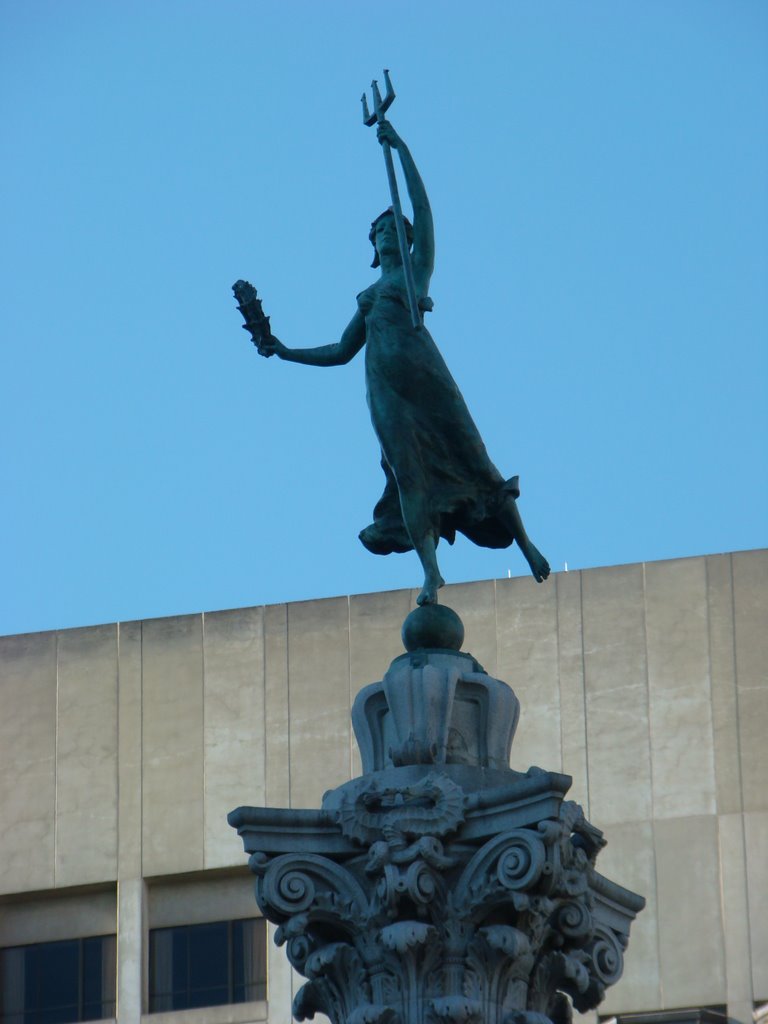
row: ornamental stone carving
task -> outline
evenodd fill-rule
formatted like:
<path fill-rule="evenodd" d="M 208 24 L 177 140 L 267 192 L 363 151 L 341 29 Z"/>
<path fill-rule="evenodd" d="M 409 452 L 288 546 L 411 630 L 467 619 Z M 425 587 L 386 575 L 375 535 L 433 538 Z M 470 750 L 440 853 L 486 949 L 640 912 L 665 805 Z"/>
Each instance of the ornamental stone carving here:
<path fill-rule="evenodd" d="M 432 644 L 397 657 L 383 680 L 361 690 L 351 715 L 363 759 L 364 775 L 326 794 L 320 811 L 240 807 L 228 817 L 243 839 L 256 880 L 256 899 L 263 915 L 278 926 L 275 937 L 306 982 L 294 1000 L 293 1015 L 301 1021 L 320 1011 L 339 1024 L 569 1024 L 572 1004 L 579 1011 L 594 1009 L 621 975 L 631 922 L 644 905 L 644 899 L 600 875 L 594 865 L 605 840 L 576 803 L 565 799 L 571 779 L 533 767 L 524 775 L 506 767 L 520 707 L 508 685 L 489 677 L 471 656 L 449 648 L 438 628 Z"/>

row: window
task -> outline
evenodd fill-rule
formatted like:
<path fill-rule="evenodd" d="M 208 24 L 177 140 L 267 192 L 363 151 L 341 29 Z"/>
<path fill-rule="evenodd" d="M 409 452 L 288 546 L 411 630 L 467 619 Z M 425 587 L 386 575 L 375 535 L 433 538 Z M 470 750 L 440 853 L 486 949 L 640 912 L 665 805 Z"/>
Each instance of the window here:
<path fill-rule="evenodd" d="M 0 1024 L 62 1024 L 115 1017 L 115 978 L 116 958 L 115 935 L 108 935 L 0 949 Z"/>
<path fill-rule="evenodd" d="M 156 929 L 150 931 L 149 966 L 149 1011 L 157 1012 L 260 1000 L 266 999 L 266 928 L 264 919 L 256 918 Z"/>

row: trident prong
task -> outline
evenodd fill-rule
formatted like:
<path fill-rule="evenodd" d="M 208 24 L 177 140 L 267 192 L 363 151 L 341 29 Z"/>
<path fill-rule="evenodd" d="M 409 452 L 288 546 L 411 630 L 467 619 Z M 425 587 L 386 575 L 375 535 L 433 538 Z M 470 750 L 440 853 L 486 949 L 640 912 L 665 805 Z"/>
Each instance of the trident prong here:
<path fill-rule="evenodd" d="M 386 90 L 386 94 L 383 100 L 380 93 L 377 80 L 372 81 L 372 88 L 374 113 L 371 115 L 369 111 L 366 94 L 362 95 L 363 115 L 364 122 L 366 126 L 371 126 L 378 121 L 382 120 L 384 114 L 394 100 L 396 95 L 391 83 L 388 69 L 384 69 L 383 73 L 385 81 Z"/>
<path fill-rule="evenodd" d="M 382 139 L 382 147 L 392 201 L 392 210 L 395 222 L 412 323 L 414 328 L 421 327 L 421 318 L 402 211 L 393 160 L 389 143 Z M 369 111 L 366 95 L 362 95 L 363 119 L 367 127 L 384 121 L 384 115 L 396 96 L 391 83 L 388 69 L 383 70 L 386 88 L 386 96 L 382 99 L 376 79 L 372 83 L 373 107 L 373 116 Z"/>

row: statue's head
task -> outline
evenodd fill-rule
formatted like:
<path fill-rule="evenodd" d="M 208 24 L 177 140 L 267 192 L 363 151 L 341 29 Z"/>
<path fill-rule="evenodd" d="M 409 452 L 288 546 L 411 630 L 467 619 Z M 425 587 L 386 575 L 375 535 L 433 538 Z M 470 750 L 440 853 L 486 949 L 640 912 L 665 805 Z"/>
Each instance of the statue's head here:
<path fill-rule="evenodd" d="M 386 217 L 394 218 L 394 214 L 392 206 L 379 215 L 372 223 L 369 233 L 369 239 L 373 245 L 375 255 L 371 265 L 374 269 L 380 266 L 380 260 L 378 251 L 376 248 L 376 237 L 377 225 Z M 410 250 L 413 243 L 413 226 L 407 218 L 403 215 L 403 222 L 405 226 L 407 242 Z"/>

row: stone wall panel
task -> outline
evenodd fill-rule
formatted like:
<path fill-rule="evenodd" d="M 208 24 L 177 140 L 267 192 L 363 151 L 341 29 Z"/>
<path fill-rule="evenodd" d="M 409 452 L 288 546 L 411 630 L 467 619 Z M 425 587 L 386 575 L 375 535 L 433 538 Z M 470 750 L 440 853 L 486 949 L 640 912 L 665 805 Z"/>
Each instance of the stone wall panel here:
<path fill-rule="evenodd" d="M 58 638 L 58 738 L 56 752 L 57 821 L 56 870 L 57 885 L 67 886 L 99 882 L 117 877 L 118 761 L 117 726 L 118 698 L 117 626 L 109 625 L 62 631 Z"/>
<path fill-rule="evenodd" d="M 205 868 L 240 864 L 242 859 L 237 844 L 223 827 L 228 812 L 238 805 L 247 803 L 260 805 L 266 803 L 264 703 L 264 637 L 262 608 L 247 608 L 237 610 L 205 614 L 203 622 L 204 656 L 204 823 Z"/>
<path fill-rule="evenodd" d="M 0 638 L 0 699 L 2 706 L 0 717 L 0 806 L 2 810 L 2 827 L 0 831 L 0 893 L 52 888 L 55 883 L 55 778 L 57 688 L 56 661 L 56 633 L 47 632 Z"/>
<path fill-rule="evenodd" d="M 147 621 L 143 623 L 142 663 L 143 695 L 143 814 L 142 823 L 143 874 L 149 876 L 202 869 L 204 865 L 203 842 L 203 684 L 202 617 L 196 615 Z"/>

